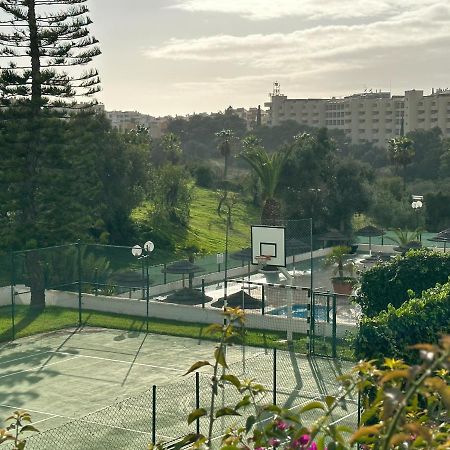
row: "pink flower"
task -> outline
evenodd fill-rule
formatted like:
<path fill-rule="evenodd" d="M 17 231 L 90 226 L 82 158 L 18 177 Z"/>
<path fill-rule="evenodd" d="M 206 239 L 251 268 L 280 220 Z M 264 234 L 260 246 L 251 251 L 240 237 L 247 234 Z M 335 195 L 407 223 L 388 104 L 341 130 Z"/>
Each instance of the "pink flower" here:
<path fill-rule="evenodd" d="M 268 442 L 270 446 L 275 447 L 279 446 L 281 441 L 279 439 L 275 438 L 270 438 Z"/>
<path fill-rule="evenodd" d="M 292 446 L 294 449 L 307 450 L 317 450 L 317 446 L 315 442 L 311 442 L 313 443 L 308 447 L 306 447 L 310 439 L 310 436 L 305 434 L 300 437 L 300 438 L 293 441 Z"/>
<path fill-rule="evenodd" d="M 258 447 L 253 450 L 266 450 L 265 447 Z"/>
<path fill-rule="evenodd" d="M 289 425 L 285 422 L 281 421 L 277 421 L 276 424 L 277 429 L 281 431 L 284 431 L 289 428 Z"/>

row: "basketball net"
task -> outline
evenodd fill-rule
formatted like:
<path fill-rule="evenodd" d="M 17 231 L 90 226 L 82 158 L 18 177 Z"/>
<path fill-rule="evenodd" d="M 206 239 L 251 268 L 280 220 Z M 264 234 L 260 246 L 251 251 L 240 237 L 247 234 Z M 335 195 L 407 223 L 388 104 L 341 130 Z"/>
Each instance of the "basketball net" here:
<path fill-rule="evenodd" d="M 260 256 L 255 256 L 255 259 L 257 262 L 259 269 L 261 269 L 271 260 L 271 256 L 265 255 L 258 255 Z"/>

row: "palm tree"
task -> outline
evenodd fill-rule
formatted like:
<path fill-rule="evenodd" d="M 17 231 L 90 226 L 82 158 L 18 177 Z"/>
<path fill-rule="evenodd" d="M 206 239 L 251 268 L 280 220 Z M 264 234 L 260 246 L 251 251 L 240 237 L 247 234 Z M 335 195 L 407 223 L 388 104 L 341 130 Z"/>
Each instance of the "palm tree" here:
<path fill-rule="evenodd" d="M 338 275 L 338 278 L 345 279 L 344 273 L 346 272 L 351 276 L 347 278 L 353 277 L 355 266 L 354 260 L 348 260 L 351 249 L 349 246 L 334 246 L 331 251 L 326 257 L 324 262 L 324 266 L 327 267 L 334 266 L 334 275 Z"/>
<path fill-rule="evenodd" d="M 261 184 L 262 190 L 262 196 L 264 203 L 261 215 L 261 223 L 271 225 L 276 224 L 281 217 L 281 203 L 275 196 L 276 191 L 280 180 L 281 173 L 286 161 L 290 154 L 292 146 L 269 155 L 263 148 L 259 140 L 255 136 L 250 136 L 243 141 L 244 150 L 240 155 L 244 160 L 248 162 L 257 175 Z"/>
<path fill-rule="evenodd" d="M 405 175 L 405 170 L 407 165 L 412 162 L 412 160 L 415 154 L 414 143 L 411 139 L 405 136 L 400 136 L 390 139 L 388 142 L 388 155 L 390 160 L 394 165 L 398 167 L 402 167 L 403 180 L 403 184 L 404 190 L 406 186 Z"/>
<path fill-rule="evenodd" d="M 232 130 L 225 130 L 225 129 L 218 132 L 214 134 L 219 138 L 219 143 L 218 148 L 221 154 L 224 158 L 224 166 L 223 179 L 224 189 L 218 204 L 217 211 L 219 217 L 221 217 L 222 207 L 228 196 L 228 183 L 227 177 L 228 171 L 229 159 L 231 155 L 231 142 L 234 136 Z"/>

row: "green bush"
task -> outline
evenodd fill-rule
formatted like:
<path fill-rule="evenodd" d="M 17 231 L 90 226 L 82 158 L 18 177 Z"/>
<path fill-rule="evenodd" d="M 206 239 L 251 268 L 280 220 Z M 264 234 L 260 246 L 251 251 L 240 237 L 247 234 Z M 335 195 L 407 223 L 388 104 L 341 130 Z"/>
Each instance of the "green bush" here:
<path fill-rule="evenodd" d="M 362 319 L 355 343 L 355 353 L 358 358 L 371 359 L 378 359 L 386 357 L 395 358 L 401 358 L 410 362 L 413 358 L 413 352 L 409 346 L 423 342 L 434 343 L 438 341 L 440 335 L 450 331 L 450 281 L 443 285 L 438 285 L 424 292 L 420 298 L 410 299 L 397 309 L 392 306 L 375 317 L 366 317 Z"/>
<path fill-rule="evenodd" d="M 450 253 L 446 254 L 430 251 L 426 249 L 410 250 L 405 256 L 400 256 L 391 262 L 377 265 L 366 271 L 361 278 L 361 286 L 355 301 L 361 306 L 363 314 L 370 316 L 374 316 L 387 308 L 389 304 L 399 308 L 411 295 L 412 290 L 414 296 L 420 296 L 423 291 L 432 287 L 439 283 L 445 283 L 450 275 Z"/>

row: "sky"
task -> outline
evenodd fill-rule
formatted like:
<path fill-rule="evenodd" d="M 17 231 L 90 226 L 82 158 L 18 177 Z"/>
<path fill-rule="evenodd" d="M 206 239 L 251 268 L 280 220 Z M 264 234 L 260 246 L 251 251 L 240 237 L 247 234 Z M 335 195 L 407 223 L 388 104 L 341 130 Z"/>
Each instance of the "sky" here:
<path fill-rule="evenodd" d="M 408 89 L 424 90 L 427 95 L 434 88 L 450 88 L 450 0 L 104 0 L 89 0 L 90 16 L 94 22 L 90 31 L 99 39 L 102 53 L 94 62 L 101 74 L 103 91 L 98 97 L 108 110 L 131 110 L 158 116 L 221 111 L 229 106 L 238 107 L 263 106 L 269 99 L 274 80 L 280 83 L 282 93 L 292 98 L 340 97 L 369 89 L 390 91 L 394 94 L 401 94 Z"/>

